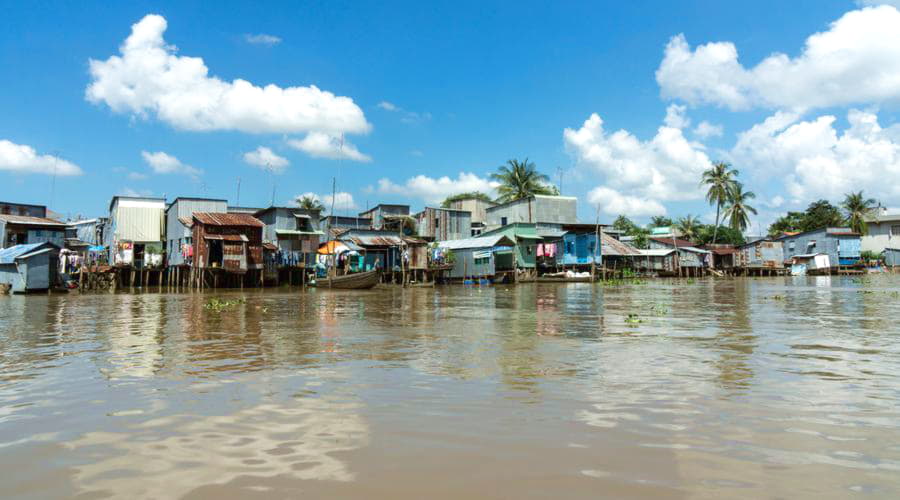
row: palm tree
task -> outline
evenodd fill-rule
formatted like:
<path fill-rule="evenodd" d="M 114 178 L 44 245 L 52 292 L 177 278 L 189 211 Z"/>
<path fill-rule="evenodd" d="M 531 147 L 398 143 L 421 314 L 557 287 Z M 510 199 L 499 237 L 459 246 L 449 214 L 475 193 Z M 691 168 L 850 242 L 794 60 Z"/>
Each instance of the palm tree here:
<path fill-rule="evenodd" d="M 866 235 L 868 231 L 866 219 L 874 213 L 877 202 L 872 198 L 865 198 L 862 191 L 846 194 L 841 206 L 844 209 L 847 222 L 851 229 L 855 232 Z"/>
<path fill-rule="evenodd" d="M 311 195 L 304 195 L 297 198 L 296 201 L 298 207 L 307 210 L 316 210 L 320 211 L 324 210 L 324 207 L 320 201 L 315 197 Z"/>
<path fill-rule="evenodd" d="M 739 182 L 735 181 L 729 191 L 728 204 L 723 214 L 725 219 L 729 219 L 729 224 L 731 228 L 737 231 L 744 232 L 749 225 L 749 213 L 757 215 L 757 210 L 747 203 L 757 196 L 751 191 L 743 191 L 743 185 Z"/>
<path fill-rule="evenodd" d="M 496 173 L 491 174 L 491 179 L 501 184 L 497 187 L 498 196 L 498 202 L 503 203 L 529 197 L 533 195 L 558 195 L 557 189 L 550 184 L 550 180 L 548 176 L 537 171 L 535 164 L 526 159 L 521 162 L 514 159 L 508 160 L 506 164 L 499 167 Z"/>
<path fill-rule="evenodd" d="M 669 217 L 663 216 L 653 216 L 650 220 L 650 226 L 658 228 L 671 226 L 673 222 Z"/>
<path fill-rule="evenodd" d="M 730 164 L 723 162 L 717 162 L 709 169 L 704 172 L 700 184 L 708 187 L 706 198 L 709 203 L 716 206 L 716 216 L 713 243 L 717 242 L 716 241 L 720 217 L 720 212 L 722 208 L 729 200 L 729 192 L 736 180 L 739 171 L 731 168 Z"/>
<path fill-rule="evenodd" d="M 697 236 L 698 236 L 701 224 L 698 218 L 691 215 L 687 215 L 678 219 L 673 228 L 679 233 L 681 238 L 690 241 L 696 241 Z"/>

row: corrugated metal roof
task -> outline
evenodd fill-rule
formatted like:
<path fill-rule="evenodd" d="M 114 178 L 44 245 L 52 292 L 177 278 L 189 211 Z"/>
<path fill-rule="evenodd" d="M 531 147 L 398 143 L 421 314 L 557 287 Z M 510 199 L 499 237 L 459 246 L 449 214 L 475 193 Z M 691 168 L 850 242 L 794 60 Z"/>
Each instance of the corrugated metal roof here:
<path fill-rule="evenodd" d="M 0 220 L 4 220 L 9 223 L 22 224 L 52 226 L 66 227 L 66 224 L 57 220 L 47 218 L 17 215 L 5 214 L 0 215 Z"/>
<path fill-rule="evenodd" d="M 317 231 L 305 231 L 285 229 L 275 229 L 276 235 L 324 235 L 324 232 L 316 230 Z"/>
<path fill-rule="evenodd" d="M 639 249 L 640 255 L 649 256 L 666 256 L 671 254 L 676 251 L 673 249 Z"/>
<path fill-rule="evenodd" d="M 178 217 L 178 221 L 187 228 L 191 228 L 193 225 L 193 221 L 191 218 L 187 217 Z"/>
<path fill-rule="evenodd" d="M 200 212 L 194 212 L 192 217 L 204 225 L 227 226 L 263 227 L 266 225 L 251 215 L 244 213 L 222 213 Z"/>
<path fill-rule="evenodd" d="M 449 240 L 438 242 L 438 247 L 454 250 L 459 249 L 482 248 L 489 248 L 504 245 L 514 245 L 513 241 L 505 235 L 498 234 L 494 235 L 454 240 Z"/>
<path fill-rule="evenodd" d="M 634 247 L 618 240 L 604 233 L 601 234 L 602 248 L 602 255 L 607 256 L 628 256 L 641 255 L 640 251 Z"/>
<path fill-rule="evenodd" d="M 44 246 L 51 248 L 58 248 L 51 243 L 45 242 L 40 243 L 26 244 L 17 245 L 3 249 L 0 249 L 0 264 L 13 264 L 17 258 L 35 251 Z"/>
<path fill-rule="evenodd" d="M 694 243 L 689 241 L 678 238 L 675 238 L 673 244 L 673 238 L 651 237 L 649 239 L 654 241 L 660 243 L 668 245 L 676 245 L 680 248 L 685 247 L 694 247 Z"/>
<path fill-rule="evenodd" d="M 204 239 L 213 240 L 233 241 L 240 242 L 248 242 L 249 240 L 247 236 L 243 235 L 235 235 L 209 234 L 203 235 Z"/>
<path fill-rule="evenodd" d="M 711 253 L 710 251 L 690 246 L 686 246 L 684 247 L 680 247 L 677 249 L 690 252 L 703 254 L 707 254 Z"/>
<path fill-rule="evenodd" d="M 369 235 L 350 235 L 339 238 L 343 241 L 348 240 L 362 246 L 401 246 L 403 242 L 399 236 Z"/>

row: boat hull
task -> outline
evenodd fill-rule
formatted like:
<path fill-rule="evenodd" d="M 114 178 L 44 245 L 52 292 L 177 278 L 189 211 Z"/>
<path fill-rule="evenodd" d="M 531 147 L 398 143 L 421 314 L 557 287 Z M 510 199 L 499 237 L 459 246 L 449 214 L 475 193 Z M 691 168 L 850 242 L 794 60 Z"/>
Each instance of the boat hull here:
<path fill-rule="evenodd" d="M 341 289 L 369 289 L 375 287 L 380 281 L 380 271 L 370 271 L 328 278 L 324 281 L 323 285 L 328 288 Z"/>

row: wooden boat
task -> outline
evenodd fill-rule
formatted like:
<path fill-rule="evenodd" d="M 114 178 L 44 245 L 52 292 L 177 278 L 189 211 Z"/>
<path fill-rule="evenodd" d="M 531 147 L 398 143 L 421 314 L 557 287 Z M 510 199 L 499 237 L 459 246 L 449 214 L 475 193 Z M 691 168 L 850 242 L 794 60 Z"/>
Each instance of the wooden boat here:
<path fill-rule="evenodd" d="M 380 280 L 380 271 L 376 270 L 364 272 L 354 273 L 346 275 L 326 278 L 322 283 L 326 288 L 345 289 L 368 289 L 372 288 L 378 284 Z"/>

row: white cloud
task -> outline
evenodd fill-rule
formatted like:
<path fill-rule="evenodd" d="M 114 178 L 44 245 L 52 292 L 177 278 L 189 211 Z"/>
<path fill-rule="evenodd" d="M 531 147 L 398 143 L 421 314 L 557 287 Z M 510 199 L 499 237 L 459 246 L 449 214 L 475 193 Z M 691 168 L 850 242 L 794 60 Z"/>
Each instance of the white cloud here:
<path fill-rule="evenodd" d="M 278 44 L 283 40 L 280 37 L 268 34 L 262 33 L 257 34 L 245 34 L 244 37 L 245 41 L 251 44 L 272 46 Z"/>
<path fill-rule="evenodd" d="M 679 129 L 683 129 L 690 126 L 690 121 L 686 116 L 686 105 L 670 104 L 666 110 L 666 115 L 664 119 L 664 123 L 668 127 Z"/>
<path fill-rule="evenodd" d="M 350 98 L 338 96 L 313 86 L 281 88 L 275 85 L 257 86 L 243 79 L 236 79 L 229 83 L 211 75 L 202 58 L 177 55 L 175 46 L 167 45 L 163 37 L 168 22 L 160 15 L 148 15 L 132 26 L 131 34 L 120 47 L 120 56 L 113 55 L 106 60 L 90 60 L 91 82 L 86 90 L 86 99 L 95 104 L 104 103 L 117 113 L 132 113 L 143 118 L 153 113 L 161 120 L 178 129 L 195 131 L 234 130 L 251 133 L 275 133 L 324 132 L 334 135 L 342 133 L 366 133 L 371 128 L 361 109 Z"/>
<path fill-rule="evenodd" d="M 351 143 L 338 137 L 321 132 L 310 132 L 307 136 L 302 139 L 291 139 L 287 141 L 288 145 L 294 148 L 305 152 L 311 156 L 319 158 L 336 159 L 346 159 L 359 162 L 371 162 L 371 157 L 362 153 Z"/>
<path fill-rule="evenodd" d="M 387 178 L 383 178 L 378 181 L 378 192 L 384 194 L 395 194 L 422 200 L 429 204 L 438 204 L 448 196 L 465 192 L 479 191 L 493 196 L 498 185 L 497 183 L 472 173 L 461 172 L 455 179 L 445 176 L 434 178 L 423 175 L 418 175 L 409 179 L 402 185 L 394 183 Z"/>
<path fill-rule="evenodd" d="M 142 180 L 146 180 L 148 177 L 147 175 L 139 172 L 130 172 L 127 174 L 127 178 L 131 180 L 135 180 L 138 181 Z"/>
<path fill-rule="evenodd" d="M 692 51 L 683 35 L 677 35 L 670 40 L 656 75 L 663 97 L 683 100 L 693 104 L 706 103 L 742 110 L 757 106 L 796 110 L 867 103 L 900 102 L 900 12 L 893 7 L 884 5 L 849 12 L 830 25 L 828 30 L 809 36 L 800 55 L 794 59 L 780 52 L 770 55 L 753 68 L 746 68 L 738 60 L 738 50 L 732 42 L 713 42 L 698 46 Z"/>
<path fill-rule="evenodd" d="M 725 133 L 722 125 L 713 124 L 707 121 L 701 121 L 693 130 L 694 134 L 702 139 L 713 137 L 721 137 Z"/>
<path fill-rule="evenodd" d="M 389 111 L 398 111 L 399 109 L 397 106 L 390 102 L 386 101 L 381 101 L 377 106 L 382 109 Z"/>
<path fill-rule="evenodd" d="M 617 193 L 619 203 L 635 212 L 640 210 L 630 204 L 640 201 L 654 207 L 650 213 L 659 213 L 660 202 L 697 199 L 703 196 L 698 184 L 703 171 L 712 166 L 701 145 L 689 142 L 680 129 L 665 125 L 658 128 L 657 135 L 648 141 L 642 141 L 624 129 L 608 134 L 603 127 L 603 120 L 594 112 L 578 130 L 566 128 L 564 132 L 565 149 L 576 159 L 580 167 L 585 167 L 604 176 L 603 187 Z M 602 194 L 611 194 L 603 190 Z"/>
<path fill-rule="evenodd" d="M 589 203 L 600 206 L 600 210 L 609 215 L 645 216 L 666 215 L 666 209 L 662 204 L 654 200 L 624 195 L 613 189 L 604 186 L 600 186 L 595 188 L 588 193 L 588 199 Z"/>
<path fill-rule="evenodd" d="M 345 210 L 358 210 L 359 208 L 351 193 L 345 192 L 337 192 L 334 196 L 334 207 L 335 213 L 340 213 Z M 332 196 L 330 193 L 321 195 L 311 192 L 307 192 L 295 197 L 295 200 L 300 198 L 309 196 L 310 197 L 321 202 L 326 211 L 330 211 L 332 204 Z"/>
<path fill-rule="evenodd" d="M 840 201 L 846 192 L 864 190 L 868 195 L 884 200 L 896 199 L 900 194 L 900 129 L 893 127 L 882 129 L 876 114 L 850 109 L 848 116 L 849 127 L 841 131 L 835 127 L 836 117 L 825 115 L 803 122 L 797 114 L 778 112 L 738 136 L 738 141 L 729 154 L 734 165 L 746 165 L 759 178 L 765 179 L 775 176 L 783 180 L 786 193 L 794 204 L 804 204 L 819 198 Z M 772 199 L 773 206 L 780 196 Z"/>
<path fill-rule="evenodd" d="M 412 156 L 419 157 L 423 157 L 425 153 L 420 150 L 416 149 L 413 150 L 412 150 L 408 153 Z"/>
<path fill-rule="evenodd" d="M 152 152 L 142 151 L 141 155 L 146 163 L 151 167 L 155 174 L 183 174 L 195 177 L 201 175 L 203 171 L 192 166 L 182 163 L 179 159 L 164 152 Z"/>
<path fill-rule="evenodd" d="M 244 153 L 243 160 L 250 165 L 277 173 L 282 173 L 289 164 L 287 159 L 276 154 L 269 147 L 259 146 L 256 150 Z"/>
<path fill-rule="evenodd" d="M 35 149 L 27 145 L 20 145 L 4 139 L 0 139 L 0 171 L 9 171 L 17 173 L 69 176 L 81 175 L 83 171 L 75 164 L 55 156 L 38 154 Z"/>
<path fill-rule="evenodd" d="M 345 191 L 340 191 L 334 194 L 334 210 L 335 214 L 339 214 L 346 210 L 359 210 L 359 206 L 353 198 L 353 195 Z M 325 211 L 331 211 L 331 193 L 320 195 L 313 193 L 304 193 L 299 196 L 311 196 L 320 201 L 325 208 Z"/>

